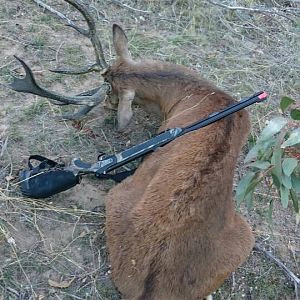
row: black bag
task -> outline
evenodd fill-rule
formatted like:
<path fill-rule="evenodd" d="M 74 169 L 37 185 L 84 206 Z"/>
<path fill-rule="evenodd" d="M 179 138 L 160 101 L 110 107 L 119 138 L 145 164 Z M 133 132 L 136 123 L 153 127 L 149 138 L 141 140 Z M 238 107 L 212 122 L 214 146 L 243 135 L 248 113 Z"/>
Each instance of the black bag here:
<path fill-rule="evenodd" d="M 28 197 L 35 198 L 46 198 L 55 194 L 66 190 L 73 187 L 79 183 L 80 183 L 80 176 L 74 174 L 72 171 L 64 169 L 64 165 L 60 164 L 42 156 L 38 155 L 33 155 L 29 157 L 28 165 L 29 169 L 24 170 L 19 173 L 21 191 L 23 195 Z M 36 167 L 31 164 L 31 160 L 36 160 L 41 163 Z"/>

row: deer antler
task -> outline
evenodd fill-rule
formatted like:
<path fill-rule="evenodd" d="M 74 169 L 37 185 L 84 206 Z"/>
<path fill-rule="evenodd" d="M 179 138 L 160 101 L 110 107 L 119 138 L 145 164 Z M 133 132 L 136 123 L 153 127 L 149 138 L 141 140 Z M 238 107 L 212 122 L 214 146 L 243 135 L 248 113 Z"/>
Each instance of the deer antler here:
<path fill-rule="evenodd" d="M 13 82 L 8 87 L 16 91 L 34 94 L 43 97 L 48 98 L 53 104 L 60 105 L 83 105 L 83 108 L 73 114 L 62 116 L 59 118 L 66 119 L 73 119 L 75 120 L 80 118 L 86 114 L 94 107 L 104 100 L 110 89 L 109 84 L 105 83 L 101 85 L 101 86 L 74 96 L 61 95 L 43 88 L 38 85 L 30 68 L 23 60 L 15 56 L 15 57 L 22 65 L 25 71 L 25 78 L 20 78 L 13 76 Z M 79 27 L 72 22 L 67 24 L 81 34 L 89 38 L 93 46 L 96 58 L 96 63 L 74 70 L 66 70 L 62 69 L 50 70 L 50 71 L 63 74 L 82 74 L 94 71 L 100 72 L 102 70 L 108 67 L 108 66 L 105 60 L 101 43 L 97 33 L 95 22 L 93 18 L 84 5 L 79 0 L 64 0 L 77 9 L 82 14 L 88 25 L 88 30 Z"/>
<path fill-rule="evenodd" d="M 27 64 L 21 59 L 16 56 L 15 57 L 22 65 L 25 71 L 25 78 L 20 78 L 13 76 L 13 82 L 8 85 L 11 89 L 16 91 L 34 94 L 42 97 L 49 98 L 51 102 L 57 105 L 66 105 L 70 104 L 77 105 L 84 105 L 85 107 L 74 115 L 75 119 L 90 111 L 94 107 L 104 100 L 106 96 L 110 89 L 109 84 L 104 83 L 102 86 L 75 96 L 67 96 L 58 94 L 50 91 L 38 85 L 31 70 Z M 71 114 L 70 116 L 62 116 L 62 118 L 67 119 L 73 119 Z"/>
<path fill-rule="evenodd" d="M 98 72 L 108 67 L 108 65 L 105 60 L 102 45 L 98 36 L 96 27 L 95 22 L 92 16 L 84 5 L 77 0 L 64 0 L 68 3 L 77 9 L 82 15 L 87 23 L 89 29 L 87 30 L 77 26 L 73 22 L 66 25 L 73 28 L 78 32 L 88 38 L 89 38 L 92 44 L 96 58 L 96 63 L 76 70 L 64 70 L 60 69 L 50 70 L 50 71 L 58 73 L 67 74 L 82 74 L 94 71 Z"/>

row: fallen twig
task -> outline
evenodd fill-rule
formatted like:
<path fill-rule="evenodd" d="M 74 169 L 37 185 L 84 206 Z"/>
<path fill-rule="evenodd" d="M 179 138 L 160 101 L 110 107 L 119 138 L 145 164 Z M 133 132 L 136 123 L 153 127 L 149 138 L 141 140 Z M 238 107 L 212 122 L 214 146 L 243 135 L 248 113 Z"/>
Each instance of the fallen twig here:
<path fill-rule="evenodd" d="M 11 60 L 5 64 L 1 66 L 0 65 L 0 70 L 4 68 L 9 66 L 10 65 L 16 61 L 14 60 L 15 59 Z"/>
<path fill-rule="evenodd" d="M 263 14 L 268 15 L 274 15 L 274 14 L 285 18 L 293 22 L 294 22 L 294 20 L 285 14 L 278 10 L 278 8 L 267 9 L 262 7 L 260 8 L 256 7 L 256 8 L 247 7 L 239 6 L 230 6 L 223 3 L 218 2 L 211 0 L 206 0 L 210 3 L 217 6 L 231 10 L 241 10 L 250 12 Z M 284 11 L 285 13 L 289 13 L 290 12 L 288 8 L 285 8 Z M 293 15 L 295 14 L 293 13 L 292 13 Z"/>
<path fill-rule="evenodd" d="M 293 281 L 295 286 L 296 300 L 298 300 L 299 291 L 300 283 L 300 279 L 279 260 L 270 252 L 264 249 L 258 244 L 256 242 L 254 249 L 263 253 L 271 260 L 275 262 L 285 273 L 289 278 L 292 282 Z"/>
<path fill-rule="evenodd" d="M 68 24 L 68 25 L 72 26 L 76 26 L 77 25 L 73 22 L 62 13 L 56 10 L 50 6 L 39 0 L 32 0 L 36 3 L 43 8 L 47 10 L 56 15 L 67 22 Z"/>
<path fill-rule="evenodd" d="M 111 2 L 119 6 L 126 8 L 130 10 L 132 10 L 136 12 L 148 14 L 152 13 L 151 11 L 147 11 L 134 8 L 128 5 L 116 0 L 111 0 Z"/>
<path fill-rule="evenodd" d="M 7 149 L 8 137 L 6 137 L 3 143 L 2 140 L 0 145 L 1 147 L 0 151 L 1 149 L 0 153 L 0 157 L 1 157 L 3 156 L 5 151 L 7 151 Z"/>

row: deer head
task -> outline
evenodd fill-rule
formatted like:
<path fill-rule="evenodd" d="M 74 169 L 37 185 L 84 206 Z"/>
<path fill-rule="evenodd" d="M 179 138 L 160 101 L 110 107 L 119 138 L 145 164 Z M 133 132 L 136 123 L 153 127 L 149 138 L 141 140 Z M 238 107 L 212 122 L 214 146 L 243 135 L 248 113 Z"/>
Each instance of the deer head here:
<path fill-rule="evenodd" d="M 121 130 L 125 129 L 132 117 L 132 101 L 136 100 L 147 107 L 148 105 L 151 111 L 161 112 L 165 113 L 167 108 L 162 108 L 158 100 L 161 100 L 162 96 L 169 98 L 173 95 L 175 91 L 165 91 L 161 85 L 169 82 L 176 72 L 166 72 L 162 78 L 159 74 L 155 79 L 155 70 L 160 68 L 161 62 L 148 60 L 137 61 L 133 61 L 128 49 L 128 41 L 125 33 L 121 27 L 116 24 L 113 25 L 113 43 L 116 54 L 116 60 L 110 67 L 106 62 L 101 44 L 93 18 L 84 5 L 78 0 L 65 0 L 70 4 L 76 8 L 83 16 L 88 26 L 88 30 L 83 29 L 72 23 L 67 24 L 81 34 L 89 38 L 93 47 L 96 59 L 96 63 L 76 69 L 56 69 L 50 71 L 62 74 L 82 74 L 90 72 L 99 72 L 102 76 L 104 80 L 98 87 L 74 96 L 62 95 L 46 89 L 40 86 L 36 81 L 30 68 L 23 60 L 16 56 L 15 57 L 22 65 L 25 71 L 25 76 L 21 78 L 13 76 L 13 81 L 8 87 L 16 91 L 34 94 L 43 97 L 48 98 L 54 105 L 70 105 L 83 106 L 77 113 L 60 116 L 59 118 L 65 120 L 75 120 L 80 119 L 106 98 L 109 102 L 118 107 L 117 111 L 118 129 Z M 141 81 L 136 77 L 143 76 L 141 73 L 155 85 L 155 88 L 140 85 Z M 165 100 L 164 105 L 169 102 Z M 191 81 L 195 80 L 192 76 Z M 172 102 L 167 105 L 171 106 Z"/>
<path fill-rule="evenodd" d="M 67 24 L 81 34 L 89 38 L 93 47 L 96 59 L 96 63 L 76 69 L 56 69 L 50 71 L 62 74 L 69 74 L 73 75 L 84 74 L 90 72 L 99 72 L 102 76 L 104 80 L 98 87 L 74 96 L 62 95 L 46 89 L 40 86 L 36 81 L 30 68 L 23 60 L 16 56 L 15 57 L 21 64 L 25 71 L 25 75 L 22 79 L 13 75 L 13 82 L 7 86 L 16 91 L 34 94 L 43 97 L 48 98 L 54 105 L 71 105 L 82 106 L 82 108 L 73 114 L 60 116 L 59 119 L 66 120 L 77 120 L 82 118 L 96 106 L 106 99 L 114 106 L 117 106 L 117 110 L 118 130 L 124 130 L 132 118 L 132 110 L 131 106 L 134 98 L 138 98 L 139 103 L 147 104 L 155 102 L 152 98 L 156 98 L 154 94 L 146 95 L 145 92 L 138 91 L 135 81 L 134 74 L 141 69 L 149 70 L 149 62 L 134 62 L 132 59 L 128 49 L 128 41 L 125 33 L 121 27 L 116 24 L 112 26 L 113 36 L 113 43 L 116 54 L 116 60 L 114 64 L 109 67 L 105 59 L 103 50 L 93 18 L 84 5 L 78 0 L 65 0 L 78 10 L 83 16 L 88 26 L 88 30 L 83 29 L 72 23 Z M 155 62 L 150 62 L 150 68 L 156 66 Z M 151 108 L 153 111 L 153 107 L 158 105 L 154 103 Z"/>

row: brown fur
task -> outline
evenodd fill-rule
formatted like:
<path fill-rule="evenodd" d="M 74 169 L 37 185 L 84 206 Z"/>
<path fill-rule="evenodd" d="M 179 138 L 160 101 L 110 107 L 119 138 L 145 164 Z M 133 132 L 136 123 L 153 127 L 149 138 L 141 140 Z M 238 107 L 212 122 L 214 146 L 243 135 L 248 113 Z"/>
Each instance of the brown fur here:
<path fill-rule="evenodd" d="M 239 265 L 245 261 L 253 246 L 254 240 L 249 226 L 234 210 L 232 195 L 233 177 L 236 161 L 249 130 L 249 117 L 247 111 L 243 110 L 204 128 L 184 135 L 145 158 L 133 176 L 129 177 L 110 191 L 107 198 L 107 240 L 113 280 L 120 291 L 127 300 L 187 300 L 202 299 L 214 291 Z M 159 131 L 172 127 L 188 125 L 235 102 L 233 98 L 202 78 L 195 72 L 184 67 L 156 61 L 133 62 L 127 54 L 123 58 L 117 50 L 118 60 L 104 75 L 105 79 L 111 83 L 114 91 L 122 102 L 122 95 L 131 90 L 142 104 L 159 108 L 165 119 Z M 121 32 L 114 27 L 114 39 L 115 47 Z"/>

